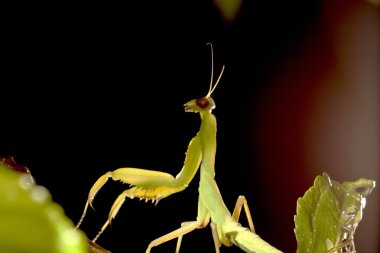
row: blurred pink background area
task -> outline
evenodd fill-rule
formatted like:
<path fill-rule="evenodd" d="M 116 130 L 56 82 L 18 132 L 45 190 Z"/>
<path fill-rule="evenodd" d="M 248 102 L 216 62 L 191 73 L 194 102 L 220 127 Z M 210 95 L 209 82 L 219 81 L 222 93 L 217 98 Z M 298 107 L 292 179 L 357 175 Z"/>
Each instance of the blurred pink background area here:
<path fill-rule="evenodd" d="M 293 216 L 296 210 L 287 203 L 294 203 L 312 184 L 315 177 L 325 171 L 336 181 L 353 181 L 363 177 L 376 180 L 377 186 L 367 200 L 367 205 L 364 211 L 364 217 L 355 234 L 356 252 L 379 252 L 379 185 L 380 179 L 379 119 L 380 111 L 379 72 L 380 68 L 379 39 L 379 7 L 366 1 L 350 0 L 325 0 L 323 6 L 321 22 L 315 32 L 305 40 L 296 53 L 283 64 L 280 71 L 274 75 L 271 84 L 258 104 L 258 111 L 254 116 L 259 125 L 252 126 L 254 149 L 259 151 L 258 156 L 262 183 L 271 185 L 266 204 L 272 206 L 273 213 L 268 214 L 280 230 L 287 231 L 292 230 L 294 226 Z M 285 246 L 295 240 L 290 233 L 275 239 Z"/>

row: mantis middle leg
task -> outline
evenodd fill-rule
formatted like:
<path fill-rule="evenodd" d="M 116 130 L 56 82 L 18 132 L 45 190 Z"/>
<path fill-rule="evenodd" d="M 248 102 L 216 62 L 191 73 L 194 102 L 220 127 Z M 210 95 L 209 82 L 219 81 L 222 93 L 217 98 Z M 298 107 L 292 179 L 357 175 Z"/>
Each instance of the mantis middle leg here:
<path fill-rule="evenodd" d="M 150 253 L 151 249 L 156 246 L 160 245 L 168 241 L 173 239 L 178 238 L 176 249 L 175 253 L 179 253 L 180 247 L 182 240 L 183 235 L 184 235 L 196 229 L 203 228 L 207 226 L 210 220 L 210 215 L 207 209 L 203 204 L 201 200 L 202 199 L 199 199 L 198 204 L 198 213 L 197 220 L 195 221 L 190 221 L 181 223 L 181 227 L 173 231 L 154 240 L 150 243 L 146 251 L 146 253 Z"/>
<path fill-rule="evenodd" d="M 244 209 L 249 226 L 251 232 L 255 233 L 254 225 L 253 222 L 249 207 L 246 199 L 245 196 L 241 195 L 240 195 L 237 200 L 235 206 L 232 216 L 233 219 L 237 222 L 238 222 L 242 208 L 243 206 L 244 208 Z"/>
<path fill-rule="evenodd" d="M 251 232 L 255 233 L 255 231 L 252 219 L 248 205 L 248 204 L 245 197 L 246 196 L 240 195 L 237 200 L 233 211 L 232 218 L 234 221 L 238 222 L 239 220 L 242 208 L 244 207 L 244 209 L 249 226 Z M 218 228 L 216 224 L 212 221 L 211 221 L 210 225 L 211 227 L 213 239 L 214 240 L 215 250 L 216 253 L 220 253 L 219 247 L 220 248 L 222 244 L 222 242 L 219 237 L 218 232 Z M 223 240 L 223 241 L 226 246 L 230 246 L 232 245 L 229 241 Z"/>

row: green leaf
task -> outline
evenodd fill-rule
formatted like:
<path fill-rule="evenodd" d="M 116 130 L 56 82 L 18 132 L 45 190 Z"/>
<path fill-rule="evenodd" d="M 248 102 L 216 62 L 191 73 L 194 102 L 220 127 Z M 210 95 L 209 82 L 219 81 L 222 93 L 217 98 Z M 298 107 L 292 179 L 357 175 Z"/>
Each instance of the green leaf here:
<path fill-rule="evenodd" d="M 322 176 L 317 176 L 312 187 L 305 193 L 303 197 L 298 199 L 297 204 L 297 213 L 295 217 L 295 231 L 297 242 L 298 253 L 315 252 L 315 253 L 338 252 L 351 252 L 354 248 L 354 233 L 362 217 L 362 212 L 365 206 L 366 198 L 371 192 L 375 186 L 375 181 L 367 179 L 360 179 L 354 182 L 348 182 L 340 183 L 332 180 L 325 172 Z"/>

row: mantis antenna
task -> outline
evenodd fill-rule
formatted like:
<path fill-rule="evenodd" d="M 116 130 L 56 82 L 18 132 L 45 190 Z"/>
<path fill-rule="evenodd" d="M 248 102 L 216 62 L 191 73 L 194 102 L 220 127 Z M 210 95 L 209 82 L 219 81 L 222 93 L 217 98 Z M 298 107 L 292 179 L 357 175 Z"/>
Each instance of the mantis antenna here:
<path fill-rule="evenodd" d="M 210 97 L 213 92 L 217 86 L 219 82 L 224 71 L 225 66 L 223 64 L 222 69 L 216 82 L 214 86 L 213 85 L 213 76 L 214 70 L 213 53 L 213 47 L 211 43 L 207 43 L 207 45 L 210 45 L 211 49 L 211 78 L 210 83 L 209 90 L 206 96 L 206 97 Z"/>

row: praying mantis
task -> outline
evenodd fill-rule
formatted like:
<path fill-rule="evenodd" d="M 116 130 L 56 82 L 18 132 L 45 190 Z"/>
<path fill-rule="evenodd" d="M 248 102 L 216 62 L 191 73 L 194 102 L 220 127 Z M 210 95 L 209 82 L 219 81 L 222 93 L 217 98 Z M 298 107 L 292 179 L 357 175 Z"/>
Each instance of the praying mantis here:
<path fill-rule="evenodd" d="M 201 120 L 200 128 L 196 136 L 192 138 L 188 146 L 183 167 L 176 177 L 164 172 L 148 170 L 137 168 L 121 168 L 106 173 L 97 180 L 90 190 L 81 218 L 76 227 L 79 228 L 86 214 L 89 204 L 92 208 L 92 203 L 96 194 L 110 178 L 115 181 L 120 181 L 133 186 L 121 193 L 113 203 L 107 220 L 93 241 L 94 243 L 115 217 L 123 204 L 126 198 L 138 198 L 151 201 L 157 204 L 160 200 L 185 189 L 192 180 L 200 167 L 200 176 L 198 206 L 198 213 L 195 221 L 189 221 L 181 223 L 181 227 L 152 241 L 148 246 L 146 253 L 150 253 L 152 248 L 171 240 L 177 238 L 176 253 L 179 253 L 183 236 L 196 229 L 203 228 L 210 224 L 216 253 L 219 253 L 221 245 L 230 246 L 234 244 L 247 253 L 282 253 L 262 239 L 256 234 L 248 205 L 245 196 L 239 196 L 232 214 L 228 210 L 224 202 L 214 177 L 215 173 L 216 139 L 217 126 L 216 117 L 211 113 L 216 104 L 211 96 L 218 84 L 224 71 L 224 65 L 217 80 L 213 85 L 213 51 L 212 44 L 208 43 L 211 47 L 211 78 L 209 90 L 206 96 L 192 100 L 184 104 L 185 112 L 199 113 Z M 244 210 L 249 224 L 249 228 L 244 227 L 238 222 L 242 208 Z"/>

